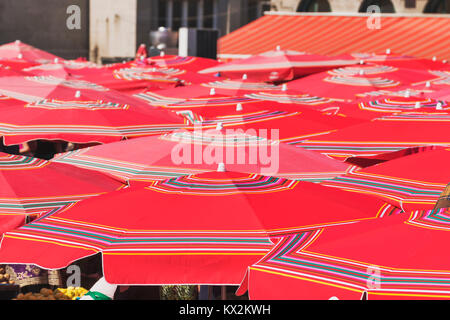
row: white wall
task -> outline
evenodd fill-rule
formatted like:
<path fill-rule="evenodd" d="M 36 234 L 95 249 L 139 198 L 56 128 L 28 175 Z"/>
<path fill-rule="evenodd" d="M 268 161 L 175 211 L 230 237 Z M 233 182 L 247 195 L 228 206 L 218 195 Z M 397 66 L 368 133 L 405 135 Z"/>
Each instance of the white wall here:
<path fill-rule="evenodd" d="M 136 48 L 136 33 L 137 11 L 137 0 L 90 0 L 90 60 L 99 63 L 101 57 L 134 57 Z"/>

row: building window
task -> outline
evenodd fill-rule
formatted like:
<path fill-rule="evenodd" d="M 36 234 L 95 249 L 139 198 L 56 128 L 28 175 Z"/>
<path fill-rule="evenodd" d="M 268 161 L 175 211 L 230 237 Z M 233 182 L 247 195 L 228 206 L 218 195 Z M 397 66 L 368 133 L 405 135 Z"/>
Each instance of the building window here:
<path fill-rule="evenodd" d="M 205 0 L 207 1 L 204 1 L 204 10 L 203 8 L 204 16 L 204 27 L 207 28 L 213 28 L 213 16 L 214 12 L 213 7 L 213 1 L 209 0 Z"/>
<path fill-rule="evenodd" d="M 270 11 L 271 9 L 271 5 L 270 1 L 253 0 L 249 0 L 247 9 L 248 11 L 248 19 L 247 23 L 257 19 L 264 15 L 265 10 L 266 11 Z"/>
<path fill-rule="evenodd" d="M 450 13 L 450 0 L 429 0 L 425 8 L 424 13 L 436 13 L 441 14 Z"/>
<path fill-rule="evenodd" d="M 416 0 L 405 0 L 405 8 L 416 8 Z"/>
<path fill-rule="evenodd" d="M 172 28 L 175 32 L 176 31 L 182 26 L 182 0 L 173 0 L 173 13 L 172 17 L 173 21 Z"/>
<path fill-rule="evenodd" d="M 364 0 L 359 10 L 359 12 L 364 13 L 366 13 L 369 6 L 376 5 L 380 7 L 381 11 L 381 13 L 395 13 L 395 9 L 391 1 L 389 0 Z"/>
<path fill-rule="evenodd" d="M 187 22 L 188 27 L 193 28 L 197 27 L 197 19 L 198 21 L 197 13 L 198 11 L 197 4 L 198 6 L 197 1 L 189 1 L 188 4 L 188 16 L 187 14 L 188 24 Z"/>
<path fill-rule="evenodd" d="M 297 12 L 331 12 L 331 7 L 328 1 L 326 0 L 302 0 L 297 9 Z"/>
<path fill-rule="evenodd" d="M 167 12 L 166 14 L 167 8 L 167 1 L 165 0 L 159 0 L 158 3 L 158 18 L 157 16 L 158 22 L 158 27 L 165 27 L 167 26 L 167 22 L 166 17 L 167 19 Z"/>

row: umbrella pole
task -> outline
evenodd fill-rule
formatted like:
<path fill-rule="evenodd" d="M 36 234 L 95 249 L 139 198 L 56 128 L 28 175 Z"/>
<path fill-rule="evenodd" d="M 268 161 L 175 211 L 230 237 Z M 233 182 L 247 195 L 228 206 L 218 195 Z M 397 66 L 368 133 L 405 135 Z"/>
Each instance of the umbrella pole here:
<path fill-rule="evenodd" d="M 225 286 L 221 286 L 221 300 L 227 300 L 226 293 L 226 291 L 227 287 Z"/>

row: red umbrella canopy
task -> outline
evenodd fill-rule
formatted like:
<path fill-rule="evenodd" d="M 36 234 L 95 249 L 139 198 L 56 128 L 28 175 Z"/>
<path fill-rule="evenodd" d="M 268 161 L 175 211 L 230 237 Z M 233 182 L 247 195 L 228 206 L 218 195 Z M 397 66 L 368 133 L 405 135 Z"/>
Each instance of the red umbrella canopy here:
<path fill-rule="evenodd" d="M 389 90 L 393 91 L 402 86 L 430 82 L 437 82 L 442 81 L 442 76 L 435 72 L 422 70 L 410 69 L 381 65 L 368 64 L 335 69 L 306 77 L 288 83 L 287 86 L 289 90 L 296 90 L 313 95 L 324 97 L 339 99 L 347 99 L 354 100 L 359 95 L 374 91 L 385 90 Z"/>
<path fill-rule="evenodd" d="M 300 141 L 308 139 L 314 136 L 320 136 L 340 128 L 351 127 L 361 122 L 361 120 L 325 112 L 319 112 L 314 110 L 304 109 L 295 111 L 285 110 L 282 109 L 277 111 L 264 111 L 252 112 L 244 114 L 221 116 L 213 119 L 209 119 L 196 123 L 196 126 L 202 129 L 224 128 L 227 130 L 241 130 L 253 132 L 253 134 L 266 136 L 273 140 L 278 140 L 292 144 L 296 144 Z"/>
<path fill-rule="evenodd" d="M 129 94 L 133 94 L 148 90 L 156 90 L 173 88 L 182 85 L 189 85 L 193 83 L 201 83 L 215 80 L 213 76 L 202 75 L 192 72 L 175 68 L 162 68 L 152 67 L 147 65 L 135 66 L 129 63 L 123 64 L 117 64 L 110 66 L 99 66 L 91 63 L 66 61 L 61 62 L 37 66 L 25 69 L 28 72 L 38 76 L 54 76 L 60 78 L 89 81 L 108 88 Z"/>
<path fill-rule="evenodd" d="M 125 68 L 114 70 L 110 68 L 82 62 L 63 61 L 61 62 L 41 65 L 25 69 L 23 70 L 35 76 L 48 77 L 54 77 L 71 81 L 86 81 L 110 89 L 116 90 L 123 93 L 132 94 L 137 93 L 152 88 L 160 89 L 157 85 L 152 87 L 152 82 L 137 74 L 137 72 L 128 72 L 132 75 L 128 75 L 124 70 Z M 159 75 L 159 77 L 153 77 L 152 80 L 161 82 L 164 86 L 173 87 L 178 84 L 178 80 L 167 76 Z"/>
<path fill-rule="evenodd" d="M 280 91 L 281 87 L 271 84 L 259 83 L 244 81 L 221 80 L 219 81 L 215 81 L 194 85 L 179 87 L 156 92 L 157 96 L 160 96 L 162 100 L 169 99 L 196 99 L 200 98 L 207 99 L 208 97 L 212 98 L 226 96 L 241 96 L 262 91 L 272 91 L 276 92 Z M 150 90 L 149 94 L 150 98 L 154 94 Z M 141 98 L 145 98 L 144 94 Z"/>
<path fill-rule="evenodd" d="M 156 182 L 144 188 L 129 188 L 78 203 L 69 209 L 31 223 L 4 235 L 0 251 L 0 263 L 31 263 L 46 268 L 62 268 L 79 259 L 100 252 L 103 256 L 103 267 L 105 279 L 112 284 L 209 284 L 235 285 L 241 283 L 248 266 L 256 262 L 273 247 L 272 237 L 317 226 L 346 224 L 361 219 L 370 219 L 397 212 L 397 209 L 371 197 L 328 188 L 312 183 L 295 181 L 279 178 L 230 172 L 211 172 L 202 174 L 182 177 Z M 294 202 L 302 203 L 301 207 L 291 208 Z"/>
<path fill-rule="evenodd" d="M 217 60 L 199 57 L 194 57 L 190 56 L 184 57 L 173 55 L 165 55 L 163 56 L 158 56 L 150 57 L 144 60 L 147 65 L 163 68 L 175 68 L 184 70 L 192 72 L 197 72 L 206 68 L 214 67 L 220 63 Z M 142 62 L 140 61 L 133 62 L 138 65 Z"/>
<path fill-rule="evenodd" d="M 52 54 L 36 48 L 32 46 L 26 44 L 18 40 L 17 41 L 5 44 L 0 46 L 0 60 L 13 60 L 22 61 L 40 64 L 48 63 L 58 59 L 62 60 L 62 59 Z"/>
<path fill-rule="evenodd" d="M 139 100 L 119 93 L 89 82 L 77 80 L 66 80 L 48 76 L 26 76 L 13 72 L 11 76 L 0 77 L 0 91 L 18 99 L 0 99 L 2 110 L 0 117 L 0 135 L 4 136 L 5 144 L 16 144 L 37 139 L 64 140 L 79 143 L 119 141 L 125 137 L 130 137 L 164 133 L 184 126 L 184 119 L 172 112 L 150 106 Z M 12 70 L 1 70 L 6 73 Z"/>
<path fill-rule="evenodd" d="M 359 59 L 360 61 L 380 64 L 403 68 L 414 69 L 437 70 L 448 70 L 450 66 L 446 61 L 439 61 L 436 57 L 432 59 L 426 59 L 409 56 L 394 54 L 391 53 L 387 54 L 372 54 L 357 53 L 349 55 L 340 55 L 339 58 L 352 58 Z"/>
<path fill-rule="evenodd" d="M 263 53 L 244 59 L 218 65 L 218 66 L 199 71 L 200 73 L 213 74 L 219 73 L 222 76 L 237 79 L 244 77 L 256 81 L 276 82 L 283 81 L 292 80 L 302 76 L 327 70 L 338 67 L 356 64 L 358 62 L 354 59 L 336 59 L 325 56 L 289 51 L 276 50 Z"/>
<path fill-rule="evenodd" d="M 194 121 L 201 122 L 205 120 L 212 120 L 217 119 L 219 122 L 222 118 L 225 123 L 226 119 L 234 117 L 238 118 L 255 117 L 264 113 L 276 111 L 296 112 L 303 111 L 306 113 L 315 114 L 315 110 L 319 111 L 323 114 L 334 116 L 339 115 L 338 119 L 335 121 L 336 127 L 340 127 L 339 123 L 345 115 L 337 113 L 340 109 L 339 104 L 311 97 L 303 99 L 297 103 L 291 103 L 287 101 L 282 102 L 251 98 L 250 95 L 244 96 L 229 96 L 217 94 L 215 95 L 189 99 L 182 101 L 167 104 L 162 97 L 153 96 L 156 100 L 151 102 L 152 105 L 158 105 L 162 107 L 176 112 L 186 117 L 193 123 Z M 160 102 L 155 102 L 161 98 Z"/>
<path fill-rule="evenodd" d="M 11 230 L 25 223 L 27 217 L 34 218 L 54 213 L 59 211 L 78 201 L 107 192 L 113 191 L 124 187 L 123 180 L 104 174 L 60 163 L 54 163 L 36 158 L 0 153 L 0 233 Z"/>
<path fill-rule="evenodd" d="M 245 97 L 249 99 L 291 104 L 294 103 L 312 107 L 316 110 L 316 107 L 323 107 L 320 109 L 326 109 L 329 104 L 333 104 L 338 101 L 346 101 L 342 99 L 332 99 L 300 93 L 296 90 L 289 90 L 286 84 L 278 85 L 257 82 L 253 82 L 248 80 L 216 80 L 199 84 L 154 92 L 155 91 L 149 91 L 134 95 L 150 103 L 149 104 L 163 106 L 170 104 L 177 104 L 189 100 L 193 104 L 200 104 L 206 100 L 223 98 L 228 97 Z"/>
<path fill-rule="evenodd" d="M 446 89 L 442 89 L 432 92 L 434 93 L 426 93 L 425 96 L 426 96 L 433 99 L 437 99 L 441 100 L 450 101 L 450 88 L 444 88 Z"/>
<path fill-rule="evenodd" d="M 426 114 L 436 114 L 449 111 L 450 107 L 447 102 L 424 97 L 423 94 L 419 96 L 408 97 L 394 96 L 385 96 L 369 99 L 360 100 L 359 102 L 345 103 L 337 102 L 333 104 L 337 109 L 337 112 L 355 118 L 370 120 L 385 116 L 396 114 L 416 112 Z"/>
<path fill-rule="evenodd" d="M 433 208 L 440 195 L 450 181 L 450 169 L 447 164 L 450 159 L 450 149 L 446 148 L 439 148 L 399 158 L 366 168 L 358 171 L 354 171 L 328 181 L 321 182 L 327 186 L 337 187 L 344 190 L 375 195 L 402 208 L 406 211 L 426 209 Z"/>
<path fill-rule="evenodd" d="M 275 247 L 265 257 L 249 268 L 247 276 L 238 292 L 243 294 L 248 288 L 250 300 L 275 300 L 280 299 L 319 300 L 324 299 L 357 300 L 363 298 L 371 300 L 382 299 L 450 299 L 450 261 L 447 255 L 443 255 L 441 245 L 450 242 L 450 231 L 448 223 L 450 212 L 448 208 L 439 210 L 413 212 L 410 217 L 402 215 L 332 227 L 291 235 L 281 238 Z"/>
<path fill-rule="evenodd" d="M 435 82 L 428 81 L 421 83 L 416 84 L 404 85 L 397 87 L 390 88 L 371 91 L 356 94 L 356 101 L 368 101 L 375 100 L 381 98 L 397 98 L 401 97 L 406 98 L 412 97 L 421 99 L 422 98 L 432 98 L 432 94 L 446 88 L 446 86 L 444 83 L 438 84 L 439 80 L 433 81 Z"/>
<path fill-rule="evenodd" d="M 324 154 L 339 158 L 346 158 L 356 156 L 373 156 L 389 152 L 397 151 L 402 149 L 427 145 L 437 145 L 446 146 L 450 145 L 450 140 L 447 133 L 450 119 L 450 114 L 444 110 L 437 112 L 405 112 L 374 119 L 370 122 L 366 122 L 308 139 L 303 139 L 293 140 L 289 142 L 308 149 L 318 151 Z"/>
<path fill-rule="evenodd" d="M 14 70 L 18 70 L 19 71 L 30 67 L 37 66 L 37 65 L 40 66 L 39 64 L 25 61 L 19 60 L 4 60 L 0 58 L 0 68 L 6 68 L 4 67 L 10 68 Z"/>
<path fill-rule="evenodd" d="M 134 139 L 87 148 L 59 155 L 54 158 L 54 162 L 64 163 L 104 172 L 129 180 L 148 181 L 215 170 L 222 162 L 228 170 L 250 173 L 257 173 L 293 179 L 316 181 L 327 179 L 341 175 L 350 170 L 351 165 L 326 157 L 318 153 L 305 150 L 243 132 L 233 132 L 209 130 L 201 131 L 181 131 L 157 137 L 156 136 Z"/>

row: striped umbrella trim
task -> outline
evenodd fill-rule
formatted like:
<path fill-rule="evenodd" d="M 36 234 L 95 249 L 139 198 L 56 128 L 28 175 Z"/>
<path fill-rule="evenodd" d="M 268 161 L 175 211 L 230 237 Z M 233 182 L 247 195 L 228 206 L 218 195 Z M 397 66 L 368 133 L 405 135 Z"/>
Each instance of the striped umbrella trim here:
<path fill-rule="evenodd" d="M 251 268 L 264 271 L 275 271 L 279 275 L 289 277 L 293 276 L 315 282 L 342 287 L 349 290 L 365 291 L 370 290 L 381 290 L 394 292 L 399 291 L 421 292 L 428 291 L 444 291 L 450 294 L 450 271 L 400 269 L 379 266 L 375 266 L 367 262 L 363 262 L 325 255 L 308 251 L 307 247 L 319 238 L 322 230 L 317 230 L 284 237 L 279 241 L 274 249 Z"/>

